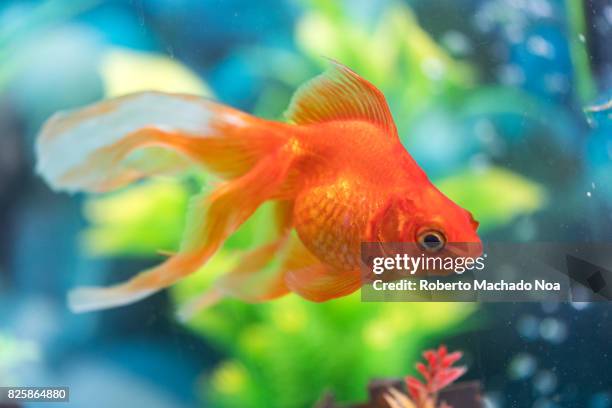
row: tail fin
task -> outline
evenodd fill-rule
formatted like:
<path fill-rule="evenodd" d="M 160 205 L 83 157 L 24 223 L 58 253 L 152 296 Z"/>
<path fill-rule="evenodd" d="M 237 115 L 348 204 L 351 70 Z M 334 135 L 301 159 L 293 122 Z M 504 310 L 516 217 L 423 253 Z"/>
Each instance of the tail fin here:
<path fill-rule="evenodd" d="M 69 305 L 73 311 L 80 312 L 103 309 L 132 303 L 174 283 L 181 278 L 195 271 L 206 262 L 231 234 L 265 201 L 278 195 L 287 182 L 287 177 L 293 158 L 290 149 L 284 148 L 288 139 L 288 125 L 261 120 L 236 110 L 190 96 L 158 93 L 141 93 L 100 103 L 75 112 L 56 115 L 44 127 L 37 144 L 38 170 L 53 188 L 71 191 L 108 191 L 125 185 L 142 177 L 181 169 L 191 161 L 203 166 L 227 180 L 208 196 L 201 195 L 194 198 L 187 221 L 187 227 L 181 251 L 158 266 L 143 272 L 126 282 L 107 288 L 78 288 L 69 295 Z"/>
<path fill-rule="evenodd" d="M 184 241 L 180 251 L 160 265 L 139 274 L 126 282 L 107 288 L 80 288 L 72 292 L 69 297 L 69 307 L 76 312 L 83 312 L 104 309 L 129 304 L 135 302 L 173 284 L 182 278 L 196 271 L 212 256 L 223 243 L 264 201 L 273 197 L 285 181 L 292 159 L 284 150 L 263 159 L 247 173 L 237 179 L 224 183 L 209 195 L 194 197 L 187 219 L 187 228 L 184 235 Z"/>
<path fill-rule="evenodd" d="M 188 95 L 145 92 L 130 95 L 98 103 L 76 111 L 57 113 L 45 124 L 37 141 L 38 172 L 56 190 L 101 192 L 113 190 L 141 178 L 162 173 L 177 172 L 194 162 L 224 178 L 234 178 L 244 174 L 269 152 L 286 141 L 286 125 L 262 120 L 228 107 Z"/>

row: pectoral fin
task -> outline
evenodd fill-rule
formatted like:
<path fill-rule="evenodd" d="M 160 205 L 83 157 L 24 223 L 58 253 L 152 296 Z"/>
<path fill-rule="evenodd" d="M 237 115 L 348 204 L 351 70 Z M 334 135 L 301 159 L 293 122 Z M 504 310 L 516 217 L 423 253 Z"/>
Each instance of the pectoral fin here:
<path fill-rule="evenodd" d="M 291 291 L 311 301 L 320 302 L 326 301 L 335 298 L 345 296 L 352 293 L 361 287 L 361 276 L 359 271 L 339 271 L 319 261 L 303 244 L 296 235 L 291 242 L 291 247 L 286 255 L 284 265 L 283 265 L 285 284 Z"/>

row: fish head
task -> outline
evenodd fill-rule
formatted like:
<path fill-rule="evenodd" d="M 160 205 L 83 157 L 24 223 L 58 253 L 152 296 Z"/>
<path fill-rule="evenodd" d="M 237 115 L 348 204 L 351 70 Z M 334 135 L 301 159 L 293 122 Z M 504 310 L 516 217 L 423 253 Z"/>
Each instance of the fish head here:
<path fill-rule="evenodd" d="M 438 256 L 465 257 L 479 257 L 482 253 L 482 244 L 477 232 L 479 224 L 469 211 L 456 204 L 431 184 L 424 188 L 420 188 L 395 195 L 390 199 L 370 225 L 370 237 L 375 241 L 390 243 L 415 243 L 414 250 L 419 253 L 434 254 Z"/>
<path fill-rule="evenodd" d="M 475 258 L 481 256 L 483 251 L 481 239 L 477 233 L 479 224 L 468 210 L 461 207 L 446 196 L 434 186 L 432 185 L 422 189 L 413 201 L 414 211 L 414 216 L 410 218 L 413 222 L 407 222 L 402 235 L 403 242 L 410 241 L 415 242 L 421 250 L 427 253 L 443 256 L 460 257 L 470 257 Z"/>
<path fill-rule="evenodd" d="M 392 193 L 369 223 L 366 238 L 370 243 L 377 243 L 373 248 L 387 257 L 406 256 L 423 259 L 438 259 L 442 261 L 418 265 L 411 273 L 422 275 L 447 275 L 452 272 L 461 273 L 471 268 L 468 264 L 474 265 L 483 254 L 483 246 L 477 231 L 479 224 L 469 211 L 456 204 L 433 186 L 433 184 L 425 187 L 402 189 Z M 402 274 L 387 276 L 392 280 L 398 278 Z M 447 266 L 449 258 L 456 261 Z"/>

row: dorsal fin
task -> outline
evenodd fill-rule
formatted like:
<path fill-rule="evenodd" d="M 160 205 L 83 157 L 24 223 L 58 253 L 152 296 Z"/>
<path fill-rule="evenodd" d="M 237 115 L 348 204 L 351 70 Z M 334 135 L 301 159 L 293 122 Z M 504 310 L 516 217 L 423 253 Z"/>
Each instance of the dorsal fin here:
<path fill-rule="evenodd" d="M 296 92 L 285 115 L 289 121 L 298 124 L 309 124 L 341 120 L 364 120 L 379 126 L 390 135 L 397 136 L 397 131 L 392 116 L 382 92 L 369 82 L 347 67 L 331 59 L 331 66 L 325 72 L 302 85 Z"/>

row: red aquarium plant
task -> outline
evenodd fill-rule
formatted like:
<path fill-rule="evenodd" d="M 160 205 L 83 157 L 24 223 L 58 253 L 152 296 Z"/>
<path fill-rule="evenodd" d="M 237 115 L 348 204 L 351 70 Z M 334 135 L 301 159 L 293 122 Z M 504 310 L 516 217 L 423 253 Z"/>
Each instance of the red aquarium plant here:
<path fill-rule="evenodd" d="M 449 353 L 446 347 L 442 345 L 436 350 L 427 350 L 423 354 L 426 363 L 417 363 L 416 367 L 423 379 L 421 380 L 411 376 L 401 378 L 371 380 L 368 387 L 370 397 L 368 402 L 349 405 L 340 405 L 336 403 L 332 394 L 327 394 L 314 408 L 482 408 L 481 389 L 479 381 L 452 384 L 467 371 L 465 366 L 453 366 L 462 357 L 462 353 L 458 351 Z"/>
<path fill-rule="evenodd" d="M 450 406 L 443 401 L 439 401 L 439 392 L 451 384 L 466 372 L 465 366 L 452 366 L 462 357 L 462 353 L 458 351 L 450 353 L 443 344 L 436 350 L 428 350 L 423 353 L 426 363 L 417 363 L 416 367 L 423 378 L 423 381 L 411 376 L 407 376 L 405 380 L 409 395 L 409 397 L 393 388 L 390 388 L 388 393 L 383 396 L 391 408 L 450 408 Z"/>

